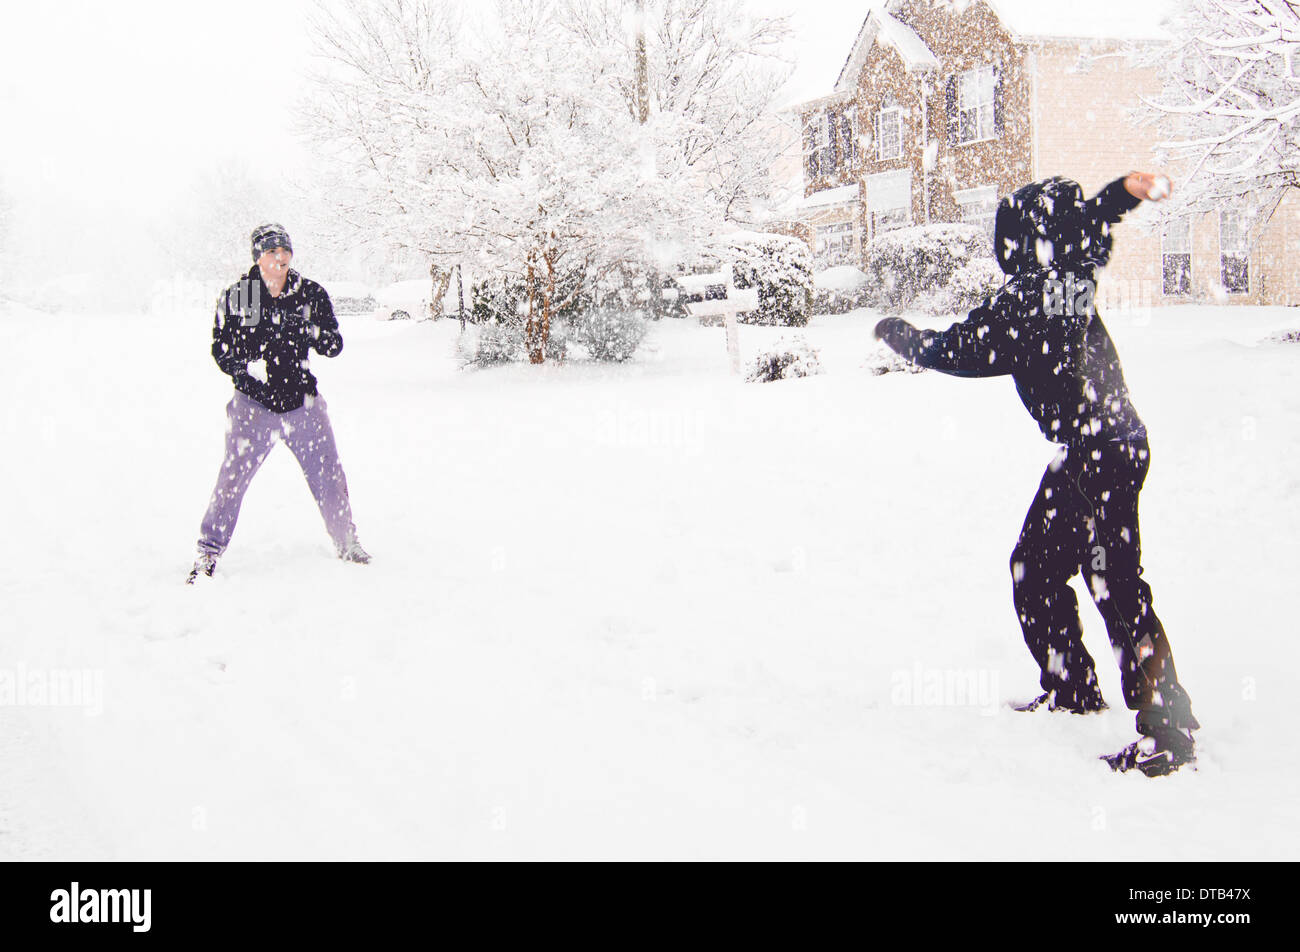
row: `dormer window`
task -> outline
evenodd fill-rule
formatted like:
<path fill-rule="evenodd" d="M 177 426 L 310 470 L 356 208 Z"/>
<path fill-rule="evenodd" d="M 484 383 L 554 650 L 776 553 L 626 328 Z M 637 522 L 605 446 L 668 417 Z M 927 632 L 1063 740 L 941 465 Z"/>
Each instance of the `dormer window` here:
<path fill-rule="evenodd" d="M 881 161 L 901 158 L 903 153 L 903 110 L 897 107 L 883 108 L 876 115 L 875 139 L 877 147 L 877 160 Z"/>

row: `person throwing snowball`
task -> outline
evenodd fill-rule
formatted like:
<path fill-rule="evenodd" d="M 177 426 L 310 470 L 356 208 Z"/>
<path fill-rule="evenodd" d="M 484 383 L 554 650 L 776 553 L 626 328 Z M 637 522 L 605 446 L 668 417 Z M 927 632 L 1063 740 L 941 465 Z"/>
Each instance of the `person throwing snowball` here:
<path fill-rule="evenodd" d="M 1144 200 L 1160 201 L 1171 193 L 1167 178 L 1135 172 L 1106 186 L 1090 200 L 1075 181 L 1058 177 L 1026 185 L 999 203 L 995 221 L 995 253 L 1007 282 L 964 320 L 941 332 L 917 329 L 899 317 L 878 322 L 874 336 L 915 365 L 965 377 L 1012 376 L 1021 399 L 1047 438 L 1060 446 L 1041 481 L 1011 558 L 1014 602 L 1026 644 L 1040 668 L 1042 695 L 1017 710 L 1053 710 L 1084 714 L 1105 709 L 1092 658 L 1083 644 L 1077 600 L 1068 580 L 1082 570 L 1119 662 L 1126 706 L 1135 712 L 1139 739 L 1105 760 L 1117 771 L 1137 769 L 1148 776 L 1165 775 L 1195 760 L 1194 730 L 1199 728 L 1189 697 L 1179 683 L 1168 638 L 1152 606 L 1152 594 L 1140 566 L 1138 499 L 1151 462 L 1147 431 L 1132 404 L 1115 346 L 1095 307 L 1096 272 L 1110 260 L 1112 226 Z"/>

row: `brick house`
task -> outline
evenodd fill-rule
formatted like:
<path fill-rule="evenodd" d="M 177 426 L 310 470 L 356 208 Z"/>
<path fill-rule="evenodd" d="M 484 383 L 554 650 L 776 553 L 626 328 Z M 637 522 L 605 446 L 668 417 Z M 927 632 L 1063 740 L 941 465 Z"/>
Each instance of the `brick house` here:
<path fill-rule="evenodd" d="M 1029 181 L 1058 174 L 1076 179 L 1089 194 L 1130 169 L 1151 167 L 1155 130 L 1135 124 L 1131 114 L 1140 94 L 1156 95 L 1160 88 L 1154 71 L 1133 68 L 1121 53 L 1125 41 L 1162 40 L 1159 5 L 1108 0 L 1074 4 L 1028 0 L 888 0 L 869 11 L 831 93 L 796 107 L 802 126 L 804 196 L 797 217 L 812 233 L 817 265 L 861 264 L 865 242 L 883 231 L 915 224 L 966 221 L 991 229 L 997 200 Z M 1152 207 L 1132 214 L 1117 234 L 1116 253 L 1100 292 L 1110 303 L 1153 304 L 1206 300 L 1240 303 L 1300 303 L 1300 278 L 1286 262 L 1300 246 L 1300 201 L 1287 198 L 1259 234 L 1245 234 L 1238 210 L 1229 208 L 1159 228 Z"/>

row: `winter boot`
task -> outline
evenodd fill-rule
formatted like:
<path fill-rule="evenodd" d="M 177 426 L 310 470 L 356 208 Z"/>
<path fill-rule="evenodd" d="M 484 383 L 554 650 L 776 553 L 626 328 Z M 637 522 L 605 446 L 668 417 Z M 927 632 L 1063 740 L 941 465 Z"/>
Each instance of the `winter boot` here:
<path fill-rule="evenodd" d="M 1165 776 L 1188 764 L 1195 765 L 1195 744 L 1191 730 L 1164 724 L 1143 727 L 1144 735 L 1115 754 L 1102 757 L 1115 772 L 1123 772 L 1136 768 L 1149 777 Z"/>
<path fill-rule="evenodd" d="M 201 554 L 196 560 L 186 581 L 186 584 L 193 585 L 200 574 L 209 577 L 213 575 L 215 568 L 217 557 L 210 554 Z"/>
<path fill-rule="evenodd" d="M 1059 697 L 1055 691 L 1048 691 L 1023 704 L 1011 704 L 1014 710 L 1020 712 L 1034 712 L 1045 706 L 1048 711 L 1065 711 L 1076 714 L 1088 714 L 1107 710 L 1108 706 L 1098 691 L 1081 697 L 1073 696 L 1067 699 Z"/>
<path fill-rule="evenodd" d="M 354 537 L 346 547 L 339 553 L 339 557 L 346 562 L 351 562 L 361 564 L 367 564 L 371 561 L 371 557 Z"/>

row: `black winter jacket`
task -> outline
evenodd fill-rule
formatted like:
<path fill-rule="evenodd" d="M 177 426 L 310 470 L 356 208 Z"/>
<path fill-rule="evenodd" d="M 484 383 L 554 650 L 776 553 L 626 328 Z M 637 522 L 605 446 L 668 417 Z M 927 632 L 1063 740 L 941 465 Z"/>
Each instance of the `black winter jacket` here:
<path fill-rule="evenodd" d="M 247 275 L 226 290 L 217 301 L 211 354 L 222 371 L 231 376 L 237 389 L 272 411 L 283 413 L 302 407 L 307 395 L 316 395 L 316 379 L 308 369 L 309 348 L 326 357 L 338 356 L 344 346 L 328 294 L 323 287 L 290 269 L 282 295 L 273 298 L 263 283 L 258 265 L 254 265 Z M 249 363 L 260 360 L 265 361 L 265 381 L 249 372 Z"/>
<path fill-rule="evenodd" d="M 1071 444 L 1143 438 L 1146 430 L 1130 400 L 1115 346 L 1094 306 L 1096 271 L 1108 262 L 1111 249 L 1110 227 L 1140 203 L 1117 179 L 1088 201 L 1079 186 L 1069 179 L 1053 178 L 1023 187 L 1000 203 L 995 221 L 995 252 L 1008 281 L 963 321 L 942 332 L 921 330 L 896 317 L 879 322 L 875 333 L 893 349 L 917 365 L 960 376 L 982 377 L 1011 374 L 1023 402 L 1049 441 Z"/>

